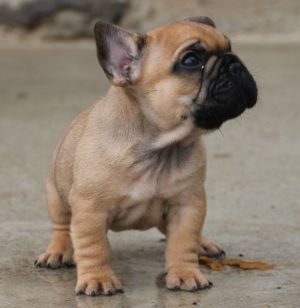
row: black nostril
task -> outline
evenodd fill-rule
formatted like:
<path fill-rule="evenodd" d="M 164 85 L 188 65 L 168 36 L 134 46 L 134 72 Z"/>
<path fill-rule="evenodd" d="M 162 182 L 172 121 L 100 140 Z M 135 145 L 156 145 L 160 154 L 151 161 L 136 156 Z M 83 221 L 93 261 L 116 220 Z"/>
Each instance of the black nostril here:
<path fill-rule="evenodd" d="M 230 73 L 234 75 L 240 75 L 241 72 L 243 67 L 242 66 L 239 62 L 234 62 L 230 64 L 229 69 Z"/>

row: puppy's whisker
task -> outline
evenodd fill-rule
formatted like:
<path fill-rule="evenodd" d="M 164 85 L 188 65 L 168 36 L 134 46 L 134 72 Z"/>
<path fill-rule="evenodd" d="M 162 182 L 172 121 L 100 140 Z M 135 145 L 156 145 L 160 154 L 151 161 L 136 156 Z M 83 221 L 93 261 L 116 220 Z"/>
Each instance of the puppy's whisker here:
<path fill-rule="evenodd" d="M 238 123 L 238 125 L 241 125 L 242 121 L 243 121 L 243 119 L 242 115 L 241 115 L 237 117 L 238 121 L 235 123 Z"/>
<path fill-rule="evenodd" d="M 223 133 L 221 130 L 221 128 L 218 128 L 218 130 L 221 136 L 224 138 L 224 134 Z"/>

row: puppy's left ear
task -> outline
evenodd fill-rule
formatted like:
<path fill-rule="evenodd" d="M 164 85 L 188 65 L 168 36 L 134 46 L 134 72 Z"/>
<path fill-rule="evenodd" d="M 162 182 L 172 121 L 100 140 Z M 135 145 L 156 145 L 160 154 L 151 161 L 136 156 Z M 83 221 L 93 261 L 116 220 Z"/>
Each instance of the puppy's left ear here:
<path fill-rule="evenodd" d="M 117 86 L 125 86 L 134 82 L 139 77 L 140 69 L 140 61 L 145 44 L 145 36 L 125 30 L 112 24 L 101 21 L 98 21 L 95 25 L 94 30 L 97 48 L 98 59 L 104 71 L 113 84 Z"/>

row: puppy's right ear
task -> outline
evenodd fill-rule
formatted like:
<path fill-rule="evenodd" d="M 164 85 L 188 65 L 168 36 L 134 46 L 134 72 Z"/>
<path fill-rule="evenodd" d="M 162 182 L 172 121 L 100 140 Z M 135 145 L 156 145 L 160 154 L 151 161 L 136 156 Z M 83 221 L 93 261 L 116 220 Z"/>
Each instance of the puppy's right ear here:
<path fill-rule="evenodd" d="M 210 26 L 214 28 L 216 28 L 216 26 L 213 20 L 210 18 L 206 16 L 197 16 L 195 17 L 190 17 L 185 19 L 185 20 L 193 22 L 205 24 Z"/>
<path fill-rule="evenodd" d="M 140 71 L 140 61 L 145 44 L 146 39 L 143 35 L 125 30 L 112 24 L 101 21 L 98 21 L 95 25 L 94 30 L 96 42 L 98 59 L 104 71 L 113 84 L 117 86 L 125 86 L 133 83 L 139 77 Z"/>

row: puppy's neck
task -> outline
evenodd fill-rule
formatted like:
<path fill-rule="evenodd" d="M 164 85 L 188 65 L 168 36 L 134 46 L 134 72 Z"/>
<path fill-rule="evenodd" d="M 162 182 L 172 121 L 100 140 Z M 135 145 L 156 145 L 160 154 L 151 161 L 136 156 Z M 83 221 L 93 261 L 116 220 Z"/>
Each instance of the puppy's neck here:
<path fill-rule="evenodd" d="M 195 130 L 193 123 L 189 122 L 187 122 L 170 130 L 162 132 L 159 133 L 154 139 L 152 144 L 154 149 L 161 149 L 177 143 L 186 143 L 191 140 L 195 137 L 194 129 Z"/>
<path fill-rule="evenodd" d="M 122 131 L 127 131 L 136 142 L 147 146 L 148 150 L 159 150 L 177 144 L 181 144 L 185 145 L 190 144 L 194 141 L 199 138 L 199 132 L 190 119 L 177 126 L 169 129 L 162 128 L 145 114 L 142 107 L 142 97 L 137 97 L 133 92 L 126 88 L 112 86 L 109 90 L 105 100 L 112 106 L 115 113 L 111 120 L 117 121 L 114 127 L 118 127 Z"/>

